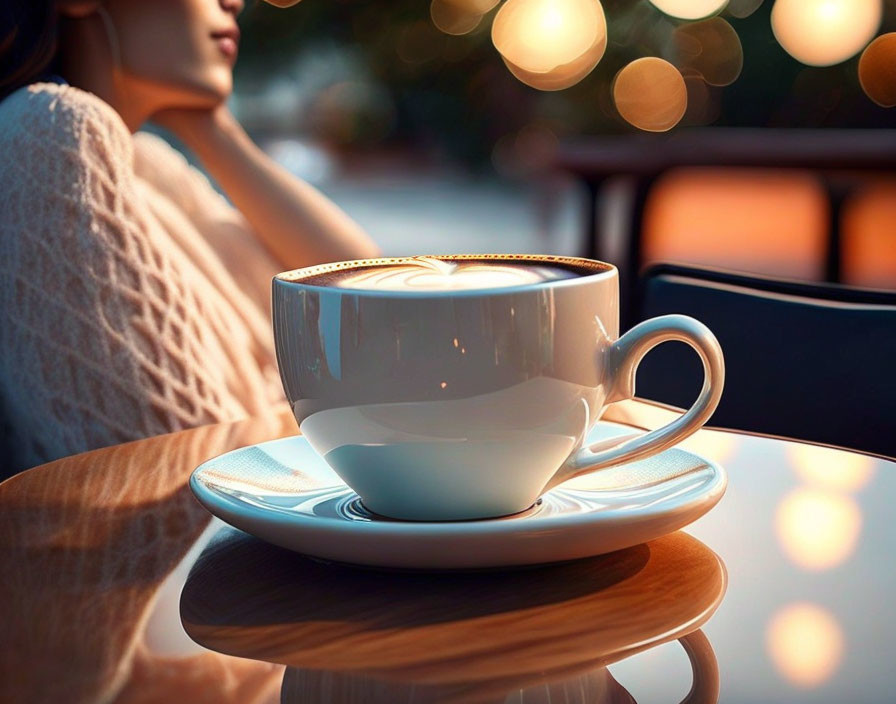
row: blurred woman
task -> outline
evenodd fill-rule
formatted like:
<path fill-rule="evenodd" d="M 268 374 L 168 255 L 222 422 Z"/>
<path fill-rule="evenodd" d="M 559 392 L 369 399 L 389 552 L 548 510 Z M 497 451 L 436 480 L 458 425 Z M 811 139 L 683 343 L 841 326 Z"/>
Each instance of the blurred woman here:
<path fill-rule="evenodd" d="M 5 473 L 85 450 L 188 427 L 266 413 L 283 403 L 271 342 L 268 307 L 270 278 L 277 271 L 328 261 L 376 256 L 376 247 L 360 228 L 319 192 L 277 167 L 250 139 L 224 105 L 232 87 L 232 69 L 238 53 L 240 0 L 5 0 L 0 14 L 0 394 Z M 195 154 L 229 199 L 229 204 L 187 160 L 157 137 L 136 131 L 149 120 L 170 129 Z"/>

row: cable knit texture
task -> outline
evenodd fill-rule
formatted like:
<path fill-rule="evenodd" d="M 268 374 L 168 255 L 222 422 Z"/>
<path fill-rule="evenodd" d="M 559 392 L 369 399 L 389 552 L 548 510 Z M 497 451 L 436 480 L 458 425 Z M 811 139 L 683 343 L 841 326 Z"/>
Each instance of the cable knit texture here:
<path fill-rule="evenodd" d="M 5 439 L 3 474 L 78 452 L 189 427 L 264 413 L 283 403 L 272 350 L 268 306 L 270 276 L 278 269 L 241 217 L 186 160 L 162 140 L 147 134 L 132 135 L 116 112 L 102 100 L 74 87 L 36 83 L 0 101 L 0 396 Z"/>

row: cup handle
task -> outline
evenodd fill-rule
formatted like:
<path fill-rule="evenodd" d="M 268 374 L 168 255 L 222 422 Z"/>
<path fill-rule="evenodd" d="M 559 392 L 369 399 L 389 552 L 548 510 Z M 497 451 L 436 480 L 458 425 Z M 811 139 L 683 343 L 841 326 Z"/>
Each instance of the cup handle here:
<path fill-rule="evenodd" d="M 678 639 L 687 655 L 692 669 L 692 687 L 680 704 L 716 704 L 719 698 L 720 688 L 720 678 L 717 660 L 713 648 L 703 631 L 699 629 Z"/>
<path fill-rule="evenodd" d="M 677 639 L 687 655 L 691 667 L 692 681 L 691 688 L 679 704 L 718 704 L 720 689 L 720 677 L 717 659 L 712 646 L 702 629 L 698 629 Z"/>
<path fill-rule="evenodd" d="M 657 454 L 692 434 L 706 422 L 718 405 L 724 384 L 724 362 L 721 348 L 716 338 L 706 326 L 691 317 L 682 315 L 667 315 L 648 320 L 638 324 L 607 348 L 608 361 L 607 368 L 611 386 L 607 396 L 607 404 L 634 397 L 637 367 L 646 354 L 657 345 L 669 341 L 681 341 L 692 347 L 702 359 L 704 370 L 704 383 L 698 398 L 690 409 L 662 428 L 645 433 L 617 438 L 580 449 L 570 457 L 552 478 L 544 490 L 549 489 L 578 475 Z"/>

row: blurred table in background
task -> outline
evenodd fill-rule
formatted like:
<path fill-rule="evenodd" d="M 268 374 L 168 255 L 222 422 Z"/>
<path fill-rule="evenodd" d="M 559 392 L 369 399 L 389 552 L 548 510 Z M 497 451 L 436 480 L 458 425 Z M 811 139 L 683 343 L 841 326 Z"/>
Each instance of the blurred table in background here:
<path fill-rule="evenodd" d="M 697 685 L 689 702 L 712 702 L 718 687 L 724 702 L 889 702 L 896 680 L 891 660 L 896 643 L 893 499 L 896 495 L 896 464 L 864 455 L 759 436 L 702 430 L 684 444 L 728 469 L 729 489 L 719 506 L 683 532 L 608 556 L 527 570 L 457 574 L 377 572 L 313 561 L 262 542 L 215 521 L 192 497 L 187 483 L 194 466 L 221 452 L 297 432 L 292 417 L 285 415 L 199 428 L 86 453 L 26 471 L 0 485 L 0 598 L 4 639 L 0 645 L 0 700 L 14 702 L 234 702 L 474 702 L 615 701 L 674 702 L 686 697 L 695 670 Z M 670 410 L 636 401 L 612 405 L 606 418 L 621 423 L 653 428 L 668 421 Z"/>
<path fill-rule="evenodd" d="M 799 173 L 817 183 L 821 196 L 815 200 L 797 185 L 796 193 L 820 214 L 821 222 L 808 227 L 826 231 L 818 279 L 841 282 L 842 256 L 841 228 L 844 203 L 857 185 L 867 178 L 893 174 L 896 169 L 896 130 L 859 130 L 751 129 L 713 128 L 677 131 L 669 134 L 645 134 L 570 139 L 559 143 L 552 159 L 552 167 L 576 176 L 588 187 L 584 247 L 585 256 L 600 258 L 606 256 L 601 242 L 599 201 L 603 187 L 611 178 L 628 177 L 633 185 L 627 216 L 629 226 L 627 243 L 619 261 L 627 291 L 633 285 L 645 254 L 644 229 L 649 196 L 663 176 L 678 169 L 706 169 L 705 181 L 724 180 L 726 170 L 786 170 Z M 788 229 L 797 225 L 788 221 L 798 216 L 800 204 L 785 197 L 772 232 L 758 231 L 769 226 L 766 222 L 755 223 L 757 243 L 760 238 L 786 239 L 796 235 Z M 725 237 L 727 230 L 745 231 L 741 223 L 729 222 L 739 214 L 715 211 L 716 239 Z M 688 261 L 682 263 L 723 266 L 724 250 L 708 237 L 704 247 L 717 251 L 720 261 Z M 734 181 L 729 187 L 748 191 L 742 195 L 749 204 L 750 183 Z M 670 234 L 688 238 L 687 219 L 672 226 L 679 230 Z M 699 202 L 691 213 L 691 220 L 700 219 Z M 771 188 L 784 194 L 787 184 L 776 183 Z M 750 269 L 754 273 L 780 275 L 782 271 L 765 271 Z M 739 268 L 733 252 L 731 268 Z M 759 201 L 763 194 L 752 194 Z M 801 271 L 796 278 L 805 278 Z"/>

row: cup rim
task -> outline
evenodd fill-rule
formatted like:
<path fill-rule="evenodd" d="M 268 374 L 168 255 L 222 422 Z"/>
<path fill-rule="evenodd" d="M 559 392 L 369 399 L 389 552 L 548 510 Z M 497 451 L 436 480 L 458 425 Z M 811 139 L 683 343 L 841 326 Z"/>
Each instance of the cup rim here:
<path fill-rule="evenodd" d="M 384 298 L 408 298 L 475 297 L 487 295 L 517 294 L 524 291 L 584 285 L 618 276 L 618 269 L 610 263 L 588 258 L 558 255 L 481 253 L 468 254 L 440 254 L 394 257 L 383 257 L 332 262 L 294 269 L 276 274 L 272 282 L 295 286 L 315 291 L 325 291 Z M 302 280 L 313 276 L 348 269 L 372 266 L 386 266 L 412 262 L 424 257 L 452 261 L 499 260 L 556 264 L 585 268 L 595 268 L 594 272 L 566 279 L 558 279 L 508 286 L 450 290 L 395 290 L 352 288 L 341 288 L 307 283 Z"/>

